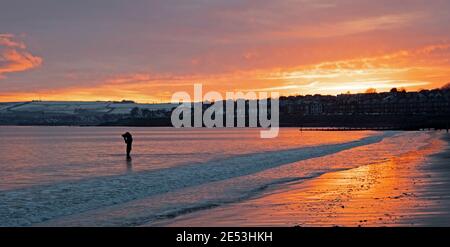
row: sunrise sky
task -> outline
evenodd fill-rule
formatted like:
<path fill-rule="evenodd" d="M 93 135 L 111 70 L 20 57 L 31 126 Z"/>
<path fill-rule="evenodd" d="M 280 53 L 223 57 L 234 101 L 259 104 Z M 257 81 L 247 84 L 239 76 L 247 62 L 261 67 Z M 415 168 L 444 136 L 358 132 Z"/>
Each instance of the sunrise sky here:
<path fill-rule="evenodd" d="M 277 91 L 284 95 L 309 94 L 331 94 L 364 92 L 368 88 L 386 91 L 393 87 L 403 87 L 409 90 L 440 87 L 450 81 L 450 1 L 446 0 L 286 0 L 282 1 L 266 0 L 249 1 L 239 0 L 151 0 L 147 1 L 91 0 L 66 1 L 54 0 L 27 1 L 19 0 L 2 0 L 0 6 L 0 101 L 53 100 L 117 100 L 128 99 L 140 102 L 158 102 L 169 101 L 173 93 L 179 91 L 191 91 L 194 83 L 203 83 L 205 90 L 228 91 Z"/>

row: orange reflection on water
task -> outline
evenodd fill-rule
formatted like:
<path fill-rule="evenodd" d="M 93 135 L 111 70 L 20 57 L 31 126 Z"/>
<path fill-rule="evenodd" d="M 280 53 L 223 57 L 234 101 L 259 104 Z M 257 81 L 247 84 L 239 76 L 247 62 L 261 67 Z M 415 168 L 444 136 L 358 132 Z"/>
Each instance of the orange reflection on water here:
<path fill-rule="evenodd" d="M 230 226 L 234 225 L 247 226 L 291 226 L 295 225 L 306 226 L 398 226 L 419 225 L 426 222 L 422 220 L 436 213 L 429 208 L 436 208 L 436 201 L 427 199 L 423 194 L 430 182 L 428 172 L 423 171 L 424 160 L 427 156 L 441 150 L 444 142 L 436 138 L 417 150 L 406 152 L 398 156 L 390 158 L 378 163 L 362 166 L 352 169 L 328 173 L 317 178 L 301 183 L 293 184 L 264 196 L 227 207 L 212 210 L 206 214 L 193 215 L 168 225 L 205 225 Z M 365 159 L 363 158 L 349 157 L 356 159 Z"/>
<path fill-rule="evenodd" d="M 408 152 L 398 157 L 392 158 L 384 162 L 343 171 L 325 174 L 319 178 L 298 186 L 285 193 L 275 194 L 264 199 L 267 204 L 278 205 L 284 205 L 284 209 L 265 207 L 269 211 L 260 213 L 277 221 L 266 221 L 271 223 L 282 222 L 289 224 L 294 223 L 299 225 L 318 226 L 373 226 L 414 225 L 414 218 L 423 214 L 429 214 L 425 212 L 427 207 L 431 206 L 431 201 L 421 199 L 416 192 L 418 188 L 415 184 L 424 180 L 426 175 L 421 173 L 419 167 L 425 156 L 431 153 L 441 145 L 439 139 L 424 148 L 416 151 Z"/>

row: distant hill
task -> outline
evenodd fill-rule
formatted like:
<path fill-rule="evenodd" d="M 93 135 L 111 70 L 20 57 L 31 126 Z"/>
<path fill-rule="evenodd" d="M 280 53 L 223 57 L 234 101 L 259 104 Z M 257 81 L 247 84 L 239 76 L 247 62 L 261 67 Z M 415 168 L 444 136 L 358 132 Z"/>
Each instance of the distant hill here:
<path fill-rule="evenodd" d="M 172 108 L 178 106 L 173 104 L 140 104 L 128 101 L 120 102 L 88 102 L 46 101 L 33 101 L 29 102 L 22 102 L 0 103 L 0 124 L 5 125 L 99 125 L 105 122 L 114 122 L 120 120 L 129 116 L 135 107 L 147 112 L 171 112 Z"/>
<path fill-rule="evenodd" d="M 34 101 L 30 102 L 0 103 L 0 113 L 48 113 L 75 114 L 79 114 L 80 112 L 96 114 L 129 114 L 133 108 L 137 107 L 142 109 L 155 110 L 170 110 L 177 105 L 173 104 L 140 104 L 132 102 L 87 102 L 41 101 Z"/>
<path fill-rule="evenodd" d="M 327 95 L 281 96 L 279 100 L 280 126 L 299 127 L 335 127 L 409 129 L 432 128 L 450 128 L 450 89 L 444 87 L 443 89 L 423 90 L 416 92 L 407 92 L 403 90 L 391 90 L 391 92 L 355 94 Z M 33 101 L 28 102 L 0 103 L 0 125 L 67 125 L 90 126 L 171 126 L 171 112 L 179 104 L 140 104 L 129 101 L 115 102 L 55 102 Z M 203 101 L 202 109 L 206 110 L 212 103 Z M 247 119 L 249 111 L 247 101 L 245 113 Z"/>

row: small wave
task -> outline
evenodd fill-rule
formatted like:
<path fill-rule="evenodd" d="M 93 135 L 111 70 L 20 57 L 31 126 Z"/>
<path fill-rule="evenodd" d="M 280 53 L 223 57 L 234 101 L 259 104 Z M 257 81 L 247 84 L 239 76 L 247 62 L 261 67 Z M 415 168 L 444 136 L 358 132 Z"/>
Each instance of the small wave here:
<path fill-rule="evenodd" d="M 221 199 L 209 200 L 192 205 L 180 206 L 174 209 L 167 210 L 153 215 L 146 216 L 142 216 L 135 218 L 129 219 L 121 224 L 121 226 L 140 226 L 148 224 L 155 222 L 167 220 L 188 214 L 194 213 L 200 211 L 211 209 L 229 204 L 236 203 L 247 200 L 256 196 L 269 189 L 270 187 L 275 186 L 287 184 L 294 182 L 300 182 L 305 180 L 315 178 L 325 173 L 321 172 L 319 173 L 314 173 L 310 176 L 296 177 L 292 177 L 280 179 L 267 183 L 247 192 L 243 193 L 237 197 L 231 197 L 227 199 Z"/>
<path fill-rule="evenodd" d="M 394 135 L 396 132 L 386 132 L 375 136 L 366 137 L 359 140 L 344 143 L 277 151 L 241 155 L 223 159 L 157 170 L 138 172 L 124 175 L 99 177 L 69 182 L 65 182 L 0 192 L 0 225 L 7 226 L 26 226 L 61 217 L 123 203 L 142 198 L 190 187 L 252 174 L 293 162 L 327 155 L 360 146 L 380 142 L 383 138 Z M 249 194 L 256 193 L 250 190 Z M 255 188 L 261 190 L 266 188 Z M 200 207 L 195 205 L 194 209 Z"/>

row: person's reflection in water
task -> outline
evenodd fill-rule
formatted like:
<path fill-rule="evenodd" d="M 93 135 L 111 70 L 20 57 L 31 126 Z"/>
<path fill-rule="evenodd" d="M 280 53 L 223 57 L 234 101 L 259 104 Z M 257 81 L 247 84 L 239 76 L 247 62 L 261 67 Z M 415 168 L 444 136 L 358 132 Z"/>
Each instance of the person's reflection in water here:
<path fill-rule="evenodd" d="M 127 145 L 126 150 L 126 154 L 127 160 L 131 160 L 131 156 L 130 155 L 132 148 L 132 144 L 133 140 L 132 135 L 128 132 L 127 132 L 121 136 L 123 137 L 125 142 Z"/>
<path fill-rule="evenodd" d="M 126 162 L 127 172 L 131 172 L 133 171 L 132 168 L 132 160 L 131 158 L 127 158 Z"/>

